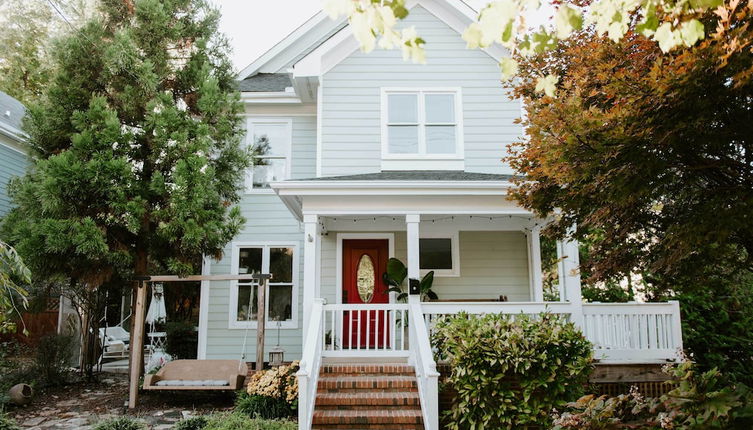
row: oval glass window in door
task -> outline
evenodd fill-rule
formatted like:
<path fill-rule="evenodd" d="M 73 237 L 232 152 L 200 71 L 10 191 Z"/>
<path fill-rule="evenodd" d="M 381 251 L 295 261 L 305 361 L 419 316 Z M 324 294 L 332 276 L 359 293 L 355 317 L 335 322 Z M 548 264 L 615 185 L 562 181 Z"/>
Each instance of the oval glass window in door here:
<path fill-rule="evenodd" d="M 371 302 L 374 296 L 375 282 L 375 267 L 372 259 L 368 254 L 364 254 L 359 260 L 356 273 L 357 281 L 357 291 L 362 302 L 367 303 Z"/>

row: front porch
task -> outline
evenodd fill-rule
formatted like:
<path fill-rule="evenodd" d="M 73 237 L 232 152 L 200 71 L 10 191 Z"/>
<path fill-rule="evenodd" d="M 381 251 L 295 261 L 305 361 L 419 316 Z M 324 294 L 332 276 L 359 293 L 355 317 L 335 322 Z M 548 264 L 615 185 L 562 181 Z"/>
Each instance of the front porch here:
<path fill-rule="evenodd" d="M 544 301 L 540 232 L 547 220 L 537 218 L 508 199 L 509 176 L 474 174 L 460 180 L 427 179 L 424 172 L 413 176 L 389 181 L 384 176 L 332 178 L 276 183 L 272 187 L 304 225 L 303 328 L 303 349 L 299 379 L 299 418 L 302 429 L 311 427 L 322 360 L 399 359 L 414 367 L 424 424 L 429 430 L 438 428 L 438 375 L 430 341 L 434 319 L 441 315 L 502 313 L 512 315 L 548 312 L 562 315 L 577 325 L 594 345 L 594 358 L 603 363 L 658 363 L 675 360 L 682 345 L 678 303 L 632 303 L 616 304 L 582 303 L 577 242 L 564 240 L 557 243 L 558 263 L 557 301 Z M 395 292 L 379 298 L 380 291 L 388 287 L 382 282 L 383 261 L 387 257 L 400 259 L 407 267 L 407 303 L 398 301 Z M 423 301 L 414 286 L 429 270 L 435 270 L 433 289 L 439 300 Z M 434 247 L 435 255 L 426 252 L 428 246 Z M 361 260 L 369 260 L 362 271 Z M 441 243 L 426 239 L 442 239 Z"/>

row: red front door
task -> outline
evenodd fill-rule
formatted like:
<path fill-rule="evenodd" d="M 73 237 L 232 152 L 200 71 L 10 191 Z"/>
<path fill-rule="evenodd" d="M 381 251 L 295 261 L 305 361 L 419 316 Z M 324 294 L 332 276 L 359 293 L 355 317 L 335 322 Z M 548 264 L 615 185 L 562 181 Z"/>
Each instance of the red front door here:
<path fill-rule="evenodd" d="M 382 276 L 386 271 L 386 266 L 388 258 L 388 239 L 358 239 L 356 240 L 343 240 L 343 247 L 342 302 L 353 304 L 376 304 L 389 302 L 389 294 L 386 286 L 382 280 Z M 347 349 L 364 348 L 382 348 L 389 344 L 389 325 L 385 311 L 369 310 L 362 310 L 345 312 L 343 316 L 343 347 Z"/>

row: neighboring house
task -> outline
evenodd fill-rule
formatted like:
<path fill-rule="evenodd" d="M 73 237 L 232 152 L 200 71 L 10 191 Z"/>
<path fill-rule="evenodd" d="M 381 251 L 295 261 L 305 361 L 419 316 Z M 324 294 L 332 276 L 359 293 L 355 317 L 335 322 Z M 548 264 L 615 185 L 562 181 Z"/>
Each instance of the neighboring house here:
<path fill-rule="evenodd" d="M 523 129 L 514 120 L 521 116 L 521 102 L 508 99 L 509 90 L 501 84 L 498 59 L 506 53 L 498 48 L 468 50 L 460 34 L 477 14 L 460 0 L 414 0 L 404 25 L 415 25 L 426 42 L 427 65 L 404 62 L 399 50 L 361 53 L 344 20 L 334 21 L 320 12 L 239 74 L 247 128 L 246 144 L 267 147 L 248 174 L 241 209 L 247 220 L 244 230 L 226 247 L 222 260 L 205 260 L 203 274 L 273 273 L 267 296 L 266 350 L 280 344 L 287 360 L 302 360 L 299 407 L 301 428 L 330 423 L 347 424 L 363 411 L 314 411 L 314 407 L 343 402 L 335 393 L 317 397 L 317 383 L 331 383 L 332 375 L 318 379 L 322 361 L 409 360 L 408 374 L 417 374 L 415 401 L 409 399 L 401 425 L 437 428 L 436 372 L 428 337 L 432 318 L 439 314 L 504 312 L 512 314 L 548 311 L 568 315 L 595 344 L 595 356 L 605 362 L 626 363 L 658 362 L 675 358 L 681 343 L 678 304 L 582 304 L 576 242 L 558 242 L 560 301 L 544 303 L 539 234 L 547 219 L 540 219 L 508 198 L 514 171 L 502 161 L 507 145 L 521 138 Z M 202 284 L 198 358 L 237 358 L 246 344 L 248 357 L 255 356 L 256 284 L 208 281 Z M 434 290 L 441 300 L 423 303 L 413 294 L 407 303 L 397 303 L 394 294 L 387 293 L 382 278 L 388 257 L 397 257 L 407 265 L 409 278 L 420 278 L 426 271 L 435 270 Z"/>
<path fill-rule="evenodd" d="M 24 143 L 25 135 L 21 128 L 21 123 L 26 111 L 22 103 L 0 90 L 0 219 L 11 209 L 11 202 L 7 190 L 8 182 L 13 178 L 24 174 L 29 164 L 28 151 Z"/>

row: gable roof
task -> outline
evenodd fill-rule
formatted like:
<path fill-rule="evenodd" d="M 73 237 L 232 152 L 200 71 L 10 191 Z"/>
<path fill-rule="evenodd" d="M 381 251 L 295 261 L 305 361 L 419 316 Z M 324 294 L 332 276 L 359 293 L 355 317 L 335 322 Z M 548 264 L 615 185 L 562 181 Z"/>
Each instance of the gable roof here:
<path fill-rule="evenodd" d="M 238 81 L 238 89 L 243 92 L 278 92 L 285 91 L 286 88 L 294 86 L 288 73 L 258 73 L 258 74 L 248 77 L 242 80 Z"/>
<path fill-rule="evenodd" d="M 22 130 L 22 122 L 23 118 L 26 114 L 26 108 L 21 102 L 4 92 L 0 91 L 0 132 L 16 140 L 22 140 L 25 134 Z"/>
<path fill-rule="evenodd" d="M 236 77 L 242 82 L 251 77 L 261 74 L 272 74 L 287 73 L 293 65 L 311 53 L 343 29 L 348 25 L 346 18 L 342 17 L 337 20 L 332 20 L 324 11 L 320 11 L 240 72 Z M 418 5 L 425 7 L 459 32 L 467 25 L 475 19 L 477 12 L 464 0 L 409 0 L 406 5 L 410 9 Z M 484 50 L 494 57 L 500 55 L 501 51 L 499 46 L 495 45 Z"/>
<path fill-rule="evenodd" d="M 319 177 L 304 179 L 300 179 L 297 181 L 509 181 L 515 178 L 516 175 L 479 173 L 451 170 L 421 170 L 391 171 L 387 170 L 376 173 L 349 175 L 329 177 Z"/>

